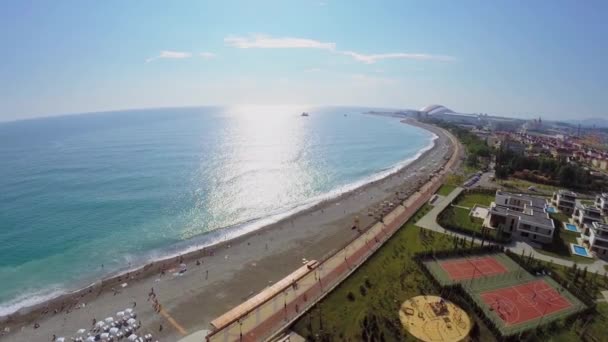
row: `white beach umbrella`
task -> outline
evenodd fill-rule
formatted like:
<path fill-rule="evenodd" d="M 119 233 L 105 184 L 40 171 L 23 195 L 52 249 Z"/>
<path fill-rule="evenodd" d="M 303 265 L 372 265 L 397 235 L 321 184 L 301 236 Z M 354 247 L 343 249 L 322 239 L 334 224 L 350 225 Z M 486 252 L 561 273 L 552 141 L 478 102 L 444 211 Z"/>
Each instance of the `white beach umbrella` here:
<path fill-rule="evenodd" d="M 102 339 L 106 339 L 109 338 L 109 333 L 102 333 L 101 336 Z"/>
<path fill-rule="evenodd" d="M 91 336 L 87 337 L 86 341 L 89 342 L 93 342 L 95 341 L 95 337 L 94 336 Z"/>
<path fill-rule="evenodd" d="M 120 311 L 116 313 L 116 316 L 119 317 L 123 317 L 125 315 L 124 311 Z"/>
<path fill-rule="evenodd" d="M 137 339 L 137 335 L 133 334 L 131 334 L 128 338 L 129 341 L 135 341 Z"/>
<path fill-rule="evenodd" d="M 65 338 L 63 337 L 60 337 L 56 338 L 55 342 L 65 342 Z"/>
<path fill-rule="evenodd" d="M 129 314 L 133 312 L 133 309 L 132 308 L 128 308 L 124 310 L 125 313 L 129 313 Z"/>
<path fill-rule="evenodd" d="M 110 323 L 111 323 L 115 320 L 114 319 L 113 317 L 107 317 L 105 320 L 105 322 Z"/>
<path fill-rule="evenodd" d="M 77 334 L 83 334 L 87 331 L 84 329 L 79 329 L 77 332 Z"/>
<path fill-rule="evenodd" d="M 119 329 L 115 327 L 111 328 L 109 332 L 112 334 L 114 334 L 118 333 Z"/>
<path fill-rule="evenodd" d="M 103 321 L 99 321 L 96 323 L 96 327 L 102 327 L 105 323 Z"/>
<path fill-rule="evenodd" d="M 127 323 L 129 324 L 133 324 L 137 321 L 133 318 L 131 318 L 127 320 Z"/>

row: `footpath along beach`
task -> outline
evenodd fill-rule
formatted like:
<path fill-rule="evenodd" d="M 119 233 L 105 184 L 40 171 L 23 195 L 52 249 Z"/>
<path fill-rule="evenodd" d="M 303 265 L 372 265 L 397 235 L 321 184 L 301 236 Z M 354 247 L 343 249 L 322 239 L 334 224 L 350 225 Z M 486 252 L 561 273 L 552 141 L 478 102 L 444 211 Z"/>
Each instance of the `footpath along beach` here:
<path fill-rule="evenodd" d="M 152 262 L 137 270 L 101 281 L 85 289 L 60 297 L 0 319 L 0 330 L 11 331 L 0 337 L 1 341 L 50 341 L 53 335 L 69 337 L 75 336 L 77 330 L 92 328 L 93 319 L 101 320 L 127 308 L 136 309 L 141 326 L 138 331 L 139 336 L 151 333 L 158 341 L 173 341 L 201 329 L 207 329 L 213 319 L 290 273 L 302 264 L 303 259 L 320 259 L 341 247 L 359 233 L 351 228 L 357 218 L 361 227 L 366 227 L 375 219 L 367 214 L 381 210 L 384 205 L 397 197 L 404 198 L 415 192 L 418 187 L 443 165 L 445 156 L 452 156 L 454 149 L 445 133 L 436 127 L 413 122 L 408 122 L 428 130 L 437 135 L 434 146 L 417 159 L 394 174 L 346 193 L 251 233 L 230 241 L 170 259 Z M 152 288 L 161 309 L 148 297 Z M 185 264 L 186 272 L 180 273 L 180 264 Z"/>

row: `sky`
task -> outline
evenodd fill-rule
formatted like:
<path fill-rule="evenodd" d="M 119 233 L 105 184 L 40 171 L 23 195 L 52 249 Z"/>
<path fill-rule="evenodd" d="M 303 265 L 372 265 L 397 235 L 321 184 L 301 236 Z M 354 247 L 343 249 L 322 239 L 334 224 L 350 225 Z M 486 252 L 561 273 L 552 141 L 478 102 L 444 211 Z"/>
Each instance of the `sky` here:
<path fill-rule="evenodd" d="M 324 0 L 318 1 L 116 1 L 5 0 L 0 3 L 0 122 L 41 116 L 137 108 L 219 105 L 352 105 L 417 109 L 430 104 L 442 104 L 458 112 L 555 119 L 608 117 L 608 22 L 605 18 L 608 8 L 607 1 L 498 1 L 351 1 Z"/>

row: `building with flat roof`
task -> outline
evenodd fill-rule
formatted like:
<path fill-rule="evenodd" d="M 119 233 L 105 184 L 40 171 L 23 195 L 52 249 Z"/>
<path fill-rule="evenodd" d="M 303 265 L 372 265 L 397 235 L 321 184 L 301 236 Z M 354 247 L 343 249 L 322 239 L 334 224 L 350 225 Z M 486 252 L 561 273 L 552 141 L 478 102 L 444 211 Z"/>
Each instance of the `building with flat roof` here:
<path fill-rule="evenodd" d="M 577 194 L 571 191 L 561 189 L 553 194 L 551 201 L 554 206 L 561 212 L 569 216 L 573 214 L 576 204 Z"/>
<path fill-rule="evenodd" d="M 595 205 L 603 214 L 608 215 L 608 193 L 603 193 L 601 194 L 596 196 L 595 202 L 594 203 Z"/>
<path fill-rule="evenodd" d="M 547 244 L 552 242 L 555 229 L 554 223 L 546 211 L 547 205 L 547 201 L 543 198 L 520 194 L 504 192 L 499 190 L 496 194 L 495 201 L 491 203 L 490 209 L 487 216 L 484 221 L 484 227 L 497 230 L 500 236 L 524 239 L 543 244 Z"/>
<path fill-rule="evenodd" d="M 597 257 L 604 258 L 608 258 L 608 224 L 599 222 L 593 222 L 592 224 L 587 226 L 587 228 L 584 232 L 583 236 L 587 239 L 589 245 L 589 249 L 594 252 Z"/>
<path fill-rule="evenodd" d="M 587 205 L 580 203 L 576 203 L 574 212 L 572 215 L 573 220 L 581 227 L 584 227 L 584 225 L 590 225 L 594 222 L 601 222 L 601 210 L 595 207 L 596 206 Z"/>

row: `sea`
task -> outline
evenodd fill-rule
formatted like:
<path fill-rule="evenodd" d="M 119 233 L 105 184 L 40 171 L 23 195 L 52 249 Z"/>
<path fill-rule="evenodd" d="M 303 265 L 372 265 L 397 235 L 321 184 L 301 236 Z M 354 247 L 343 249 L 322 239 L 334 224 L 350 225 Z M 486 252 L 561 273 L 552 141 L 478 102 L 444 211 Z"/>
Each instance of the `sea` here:
<path fill-rule="evenodd" d="M 139 266 L 151 260 L 177 254 L 244 234 L 395 171 L 415 159 L 432 146 L 433 135 L 428 131 L 402 123 L 398 119 L 364 114 L 373 108 L 277 106 L 236 106 L 231 107 L 163 108 L 81 114 L 0 123 L 0 316 L 89 284 L 104 276 Z"/>

